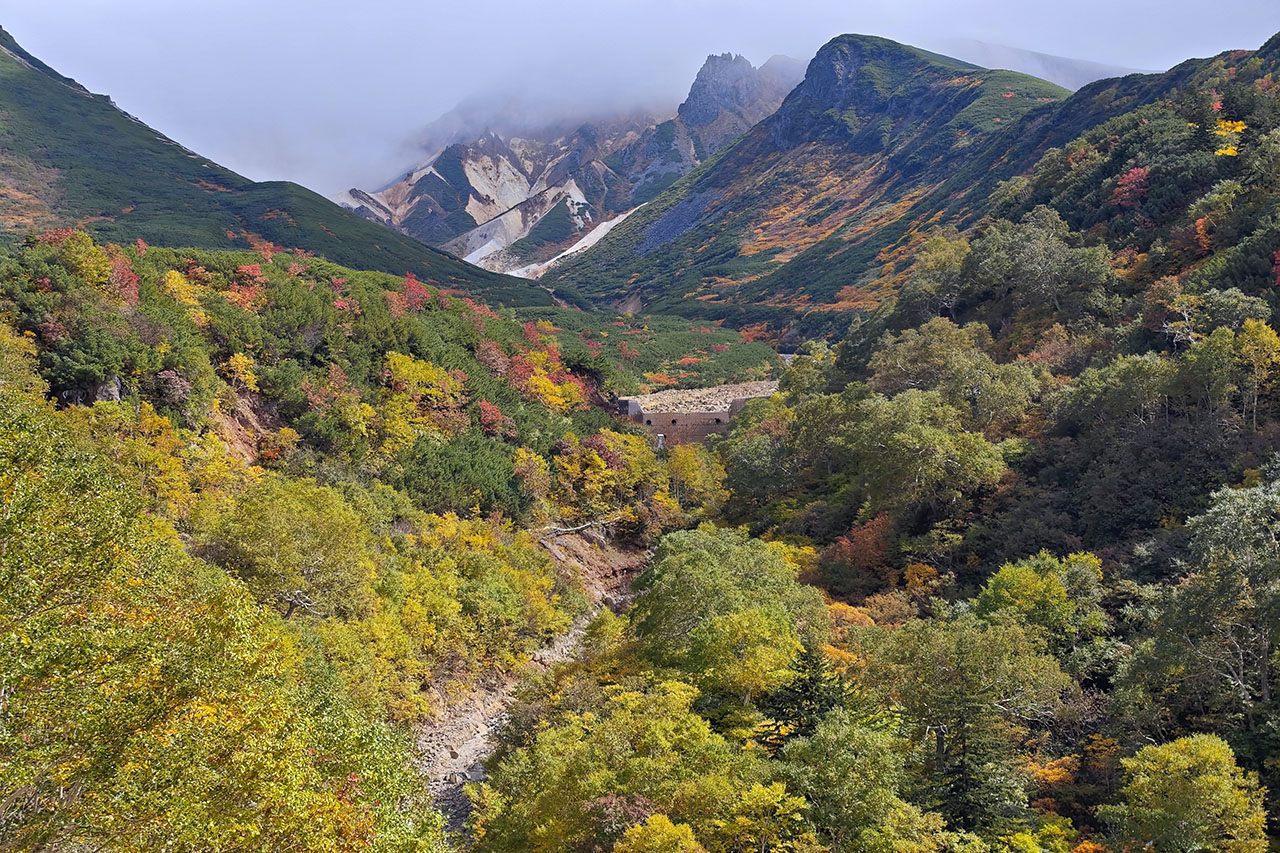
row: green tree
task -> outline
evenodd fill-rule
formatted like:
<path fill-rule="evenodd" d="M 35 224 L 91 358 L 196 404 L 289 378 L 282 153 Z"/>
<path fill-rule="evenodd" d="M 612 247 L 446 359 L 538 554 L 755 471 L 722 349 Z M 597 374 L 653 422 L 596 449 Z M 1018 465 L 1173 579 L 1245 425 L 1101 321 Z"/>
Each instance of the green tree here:
<path fill-rule="evenodd" d="M 783 547 L 748 538 L 742 531 L 718 530 L 706 525 L 696 530 L 666 535 L 655 553 L 653 566 L 638 581 L 643 591 L 635 605 L 632 625 L 645 655 L 657 663 L 678 668 L 703 689 L 735 698 L 742 704 L 786 681 L 791 658 L 804 642 L 822 642 L 828 621 L 819 592 L 797 582 L 798 569 Z"/>
<path fill-rule="evenodd" d="M 953 512 L 963 507 L 962 500 L 985 488 L 994 486 L 1006 468 L 999 449 L 977 433 L 965 431 L 959 411 L 943 402 L 938 392 L 910 389 L 890 398 L 875 396 L 859 402 L 854 409 L 854 420 L 836 440 L 842 443 L 851 460 L 851 465 L 863 480 L 872 510 L 883 508 L 901 510 L 922 505 Z"/>
<path fill-rule="evenodd" d="M 644 691 L 610 688 L 602 705 L 593 710 L 567 713 L 540 726 L 531 743 L 509 753 L 491 771 L 488 779 L 473 790 L 472 829 L 478 851 L 524 850 L 539 853 L 576 849 L 592 843 L 615 842 L 584 806 L 603 797 L 642 797 L 652 811 L 666 814 L 674 824 L 688 824 L 696 839 L 710 836 L 716 819 L 732 813 L 741 791 L 750 788 L 759 769 L 754 759 L 712 731 L 707 722 L 690 709 L 698 691 L 682 683 L 666 682 Z"/>
<path fill-rule="evenodd" d="M 1097 813 L 1111 828 L 1111 837 L 1120 845 L 1181 853 L 1195 851 L 1222 851 L 1226 853 L 1263 853 L 1269 849 L 1266 831 L 1266 813 L 1256 775 L 1240 770 L 1229 745 L 1217 735 L 1203 734 L 1181 738 L 1170 743 L 1145 747 L 1132 757 L 1122 760 L 1126 777 L 1119 804 L 1101 807 Z"/>
<path fill-rule="evenodd" d="M 1026 816 L 1025 784 L 1016 747 L 1030 727 L 1051 722 L 1072 682 L 1029 632 L 1017 624 L 987 624 L 970 614 L 948 619 L 913 620 L 895 629 L 872 628 L 862 631 L 860 652 L 868 660 L 859 683 L 899 719 L 903 735 L 922 748 L 920 771 L 930 799 L 949 821 L 970 829 L 1016 828 Z"/>
<path fill-rule="evenodd" d="M 1177 689 L 1164 692 L 1165 702 L 1211 712 L 1224 723 L 1239 717 L 1250 730 L 1260 723 L 1260 712 L 1273 701 L 1275 626 L 1280 618 L 1280 484 L 1269 482 L 1251 488 L 1222 490 L 1214 494 L 1209 510 L 1187 523 L 1191 536 L 1189 573 L 1176 588 L 1162 592 L 1154 610 L 1151 635 L 1126 667 L 1127 680 L 1150 689 L 1168 685 Z"/>
<path fill-rule="evenodd" d="M 868 727 L 844 711 L 836 710 L 819 722 L 810 735 L 789 742 L 781 752 L 780 774 L 791 791 L 807 800 L 806 817 L 820 839 L 838 853 L 861 851 L 889 852 L 905 849 L 924 852 L 943 849 L 943 819 L 937 814 L 925 814 L 904 799 L 912 784 L 905 767 L 906 749 L 884 726 Z"/>
<path fill-rule="evenodd" d="M 848 707 L 853 699 L 852 691 L 842 677 L 833 671 L 823 650 L 809 646 L 802 648 L 790 667 L 791 677 L 783 684 L 760 701 L 760 709 L 770 720 L 763 740 L 768 747 L 775 750 L 793 738 L 811 736 L 822 719 L 833 710 Z"/>
<path fill-rule="evenodd" d="M 967 424 L 982 429 L 1015 421 L 1024 413 L 1037 389 L 1034 373 L 1026 363 L 998 364 L 984 350 L 991 345 L 990 333 L 984 324 L 975 323 L 960 327 L 945 318 L 934 318 L 915 330 L 909 330 L 883 341 L 870 361 L 872 388 L 881 393 L 892 395 L 910 389 L 938 391 L 946 404 L 966 413 Z"/>
<path fill-rule="evenodd" d="M 1012 616 L 1039 630 L 1051 648 L 1062 657 L 1085 641 L 1103 633 L 1107 627 L 1107 618 L 1100 605 L 1102 597 L 1101 561 L 1093 554 L 1077 553 L 1058 559 L 1045 550 L 1015 563 L 1006 563 L 990 578 L 975 600 L 975 612 L 984 619 L 992 620 Z"/>
<path fill-rule="evenodd" d="M 1255 296 L 1247 296 L 1238 288 L 1233 287 L 1225 290 L 1207 289 L 1199 294 L 1199 303 L 1197 311 L 1203 318 L 1199 324 L 1202 328 L 1209 329 L 1225 326 L 1239 333 L 1248 321 L 1265 322 L 1271 317 L 1271 311 L 1265 299 Z"/>
<path fill-rule="evenodd" d="M 206 550 L 216 562 L 242 578 L 260 602 L 277 607 L 286 618 L 300 612 L 318 616 L 357 615 L 369 605 L 372 564 L 365 542 L 365 526 L 359 515 L 333 489 L 269 474 L 236 500 L 232 508 L 217 520 L 206 540 Z"/>
<path fill-rule="evenodd" d="M 1220 326 L 1207 336 L 1192 343 L 1190 347 L 1182 353 L 1178 361 L 1177 381 L 1190 401 L 1204 412 L 1211 415 L 1229 405 L 1236 390 L 1240 361 L 1235 339 L 1235 333 L 1228 327 Z"/>
<path fill-rule="evenodd" d="M 927 316 L 944 313 L 954 322 L 964 285 L 963 270 L 965 261 L 970 253 L 969 241 L 957 233 L 953 227 L 932 231 L 914 254 L 907 281 L 899 297 L 899 311 L 916 316 Z"/>
<path fill-rule="evenodd" d="M 1108 261 L 1109 253 L 1105 247 L 1075 248 L 1068 244 L 1070 231 L 1066 223 L 1056 211 L 1042 205 L 1030 211 L 1017 224 L 1003 220 L 996 221 L 972 245 L 972 250 L 966 261 L 965 274 L 971 289 L 989 294 L 997 304 L 1004 297 L 1012 296 L 1017 305 L 1040 309 L 1050 302 L 1055 311 L 1061 311 L 1063 296 L 1069 292 L 1108 283 L 1113 277 Z"/>

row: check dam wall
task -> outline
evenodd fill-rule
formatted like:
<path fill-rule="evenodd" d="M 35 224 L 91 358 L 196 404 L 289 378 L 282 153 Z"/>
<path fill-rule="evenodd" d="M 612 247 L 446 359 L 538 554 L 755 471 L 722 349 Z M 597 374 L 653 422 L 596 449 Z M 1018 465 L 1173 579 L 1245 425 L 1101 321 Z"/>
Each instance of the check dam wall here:
<path fill-rule="evenodd" d="M 768 397 L 777 391 L 777 381 L 770 380 L 723 385 L 700 389 L 668 390 L 642 396 L 621 398 L 619 403 L 621 414 L 646 427 L 658 440 L 660 446 L 705 441 L 710 435 L 727 433 L 732 418 L 748 400 Z"/>

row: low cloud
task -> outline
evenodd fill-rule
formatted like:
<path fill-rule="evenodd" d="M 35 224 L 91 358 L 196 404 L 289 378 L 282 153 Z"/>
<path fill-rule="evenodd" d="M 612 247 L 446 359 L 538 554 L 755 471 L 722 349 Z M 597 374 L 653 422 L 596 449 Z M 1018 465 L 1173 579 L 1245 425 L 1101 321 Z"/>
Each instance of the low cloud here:
<path fill-rule="evenodd" d="M 421 155 L 413 146 L 429 123 L 475 93 L 529 92 L 544 102 L 598 108 L 678 103 L 707 53 L 740 52 L 758 64 L 777 52 L 807 59 L 830 37 L 845 32 L 873 33 L 928 47 L 941 47 L 949 39 L 973 39 L 1125 67 L 1166 68 L 1185 58 L 1259 45 L 1280 28 L 1280 9 L 1274 0 L 1237 0 L 1206 8 L 1188 0 L 1077 0 L 1048 8 L 1018 0 L 955 3 L 942 0 L 804 0 L 783 4 L 770 0 L 496 0 L 474 4 L 373 0 L 359 4 L 316 3 L 312 0 L 62 0 L 58 3 L 0 0 L 0 22 L 32 53 L 184 144 L 254 179 L 292 179 L 328 195 L 350 186 L 381 186 Z"/>

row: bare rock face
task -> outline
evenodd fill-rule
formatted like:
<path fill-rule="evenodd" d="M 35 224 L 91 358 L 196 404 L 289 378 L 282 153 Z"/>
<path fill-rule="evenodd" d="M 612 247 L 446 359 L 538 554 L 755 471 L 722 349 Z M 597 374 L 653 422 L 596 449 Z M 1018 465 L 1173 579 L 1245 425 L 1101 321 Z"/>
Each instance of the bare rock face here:
<path fill-rule="evenodd" d="M 112 376 L 94 388 L 93 399 L 96 402 L 120 402 L 122 395 L 122 388 L 119 376 Z"/>
<path fill-rule="evenodd" d="M 742 56 L 727 54 L 709 57 L 697 76 L 686 100 L 678 110 L 679 117 L 698 141 L 705 156 L 716 151 L 774 112 L 786 95 L 803 77 L 803 65 L 785 57 L 775 57 L 758 69 Z"/>
<path fill-rule="evenodd" d="M 83 386 L 64 390 L 58 395 L 64 403 L 71 405 L 80 405 L 91 404 L 95 402 L 118 402 L 122 399 L 123 390 L 121 381 L 118 376 L 112 375 L 101 381 Z"/>
<path fill-rule="evenodd" d="M 428 147 L 435 152 L 424 164 L 378 192 L 351 189 L 337 199 L 351 211 L 495 271 L 524 274 L 575 246 L 597 228 L 646 202 L 773 111 L 802 76 L 803 64 L 784 57 L 775 57 L 758 69 L 740 55 L 709 56 L 675 116 L 666 110 L 630 110 L 600 117 L 552 111 L 540 116 L 527 105 L 502 101 L 485 106 L 465 105 L 432 125 Z"/>

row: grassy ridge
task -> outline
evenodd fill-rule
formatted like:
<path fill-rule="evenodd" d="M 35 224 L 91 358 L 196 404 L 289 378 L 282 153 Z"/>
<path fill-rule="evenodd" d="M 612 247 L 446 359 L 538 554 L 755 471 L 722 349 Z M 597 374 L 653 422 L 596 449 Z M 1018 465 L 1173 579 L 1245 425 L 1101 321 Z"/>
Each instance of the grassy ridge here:
<path fill-rule="evenodd" d="M 225 249 L 246 248 L 253 242 L 268 242 L 290 248 L 301 248 L 347 266 L 403 274 L 408 271 L 444 286 L 482 292 L 493 301 L 513 305 L 550 303 L 548 294 L 519 280 L 481 270 L 361 218 L 309 190 L 290 182 L 253 182 L 189 150 L 116 108 L 107 96 L 92 94 L 24 52 L 6 31 L 0 32 L 0 186 L 0 238 L 10 243 L 32 231 L 58 225 L 81 225 L 102 241 L 125 243 L 140 239 L 153 244 Z"/>

